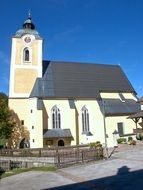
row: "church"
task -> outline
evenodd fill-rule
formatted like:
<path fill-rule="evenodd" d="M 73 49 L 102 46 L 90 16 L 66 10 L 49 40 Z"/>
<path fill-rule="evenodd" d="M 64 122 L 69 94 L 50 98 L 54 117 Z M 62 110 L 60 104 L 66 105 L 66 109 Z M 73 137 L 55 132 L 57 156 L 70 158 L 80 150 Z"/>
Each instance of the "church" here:
<path fill-rule="evenodd" d="M 23 24 L 22 28 L 16 31 L 15 35 L 12 38 L 11 61 L 10 71 L 9 104 L 10 109 L 13 110 L 19 119 L 20 123 L 28 132 L 29 136 L 22 136 L 19 143 L 19 147 L 40 148 L 52 146 L 56 146 L 79 145 L 99 141 L 107 147 L 113 147 L 116 143 L 115 134 L 118 134 L 118 137 L 123 137 L 134 136 L 133 130 L 135 127 L 135 123 L 130 119 L 128 119 L 129 115 L 133 114 L 140 111 L 140 106 L 137 102 L 137 95 L 133 87 L 125 74 L 119 65 L 111 65 L 91 63 L 83 63 L 43 60 L 42 56 L 43 50 L 43 40 L 36 29 L 30 14 Z"/>

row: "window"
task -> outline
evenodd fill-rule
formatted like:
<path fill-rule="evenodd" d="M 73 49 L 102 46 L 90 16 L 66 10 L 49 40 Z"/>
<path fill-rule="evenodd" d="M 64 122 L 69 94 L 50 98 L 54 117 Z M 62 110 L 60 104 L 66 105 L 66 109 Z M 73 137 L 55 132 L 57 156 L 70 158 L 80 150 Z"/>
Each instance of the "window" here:
<path fill-rule="evenodd" d="M 32 129 L 34 129 L 34 126 L 32 126 Z"/>
<path fill-rule="evenodd" d="M 123 136 L 124 134 L 124 129 L 123 122 L 119 122 L 118 124 L 117 122 L 117 125 L 119 136 Z"/>
<path fill-rule="evenodd" d="M 53 129 L 60 129 L 61 127 L 61 117 L 59 108 L 56 106 L 55 105 L 52 109 L 52 125 Z"/>
<path fill-rule="evenodd" d="M 28 61 L 26 62 L 30 61 L 30 53 L 28 48 L 25 48 L 23 52 L 24 61 Z"/>
<path fill-rule="evenodd" d="M 84 106 L 83 105 L 82 112 L 82 129 L 83 133 L 89 132 L 89 116 L 88 109 Z"/>
<path fill-rule="evenodd" d="M 24 125 L 24 120 L 21 120 L 21 125 Z"/>

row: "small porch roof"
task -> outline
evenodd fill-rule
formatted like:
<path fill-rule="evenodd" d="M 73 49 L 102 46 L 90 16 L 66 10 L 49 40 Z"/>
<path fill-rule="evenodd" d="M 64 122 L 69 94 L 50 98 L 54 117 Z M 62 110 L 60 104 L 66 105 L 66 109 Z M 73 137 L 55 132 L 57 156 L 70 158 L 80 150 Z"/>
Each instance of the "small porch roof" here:
<path fill-rule="evenodd" d="M 73 137 L 71 133 L 70 129 L 47 129 L 49 130 L 44 130 L 43 133 L 43 138 L 51 138 L 49 139 L 54 138 L 69 138 L 73 139 Z"/>

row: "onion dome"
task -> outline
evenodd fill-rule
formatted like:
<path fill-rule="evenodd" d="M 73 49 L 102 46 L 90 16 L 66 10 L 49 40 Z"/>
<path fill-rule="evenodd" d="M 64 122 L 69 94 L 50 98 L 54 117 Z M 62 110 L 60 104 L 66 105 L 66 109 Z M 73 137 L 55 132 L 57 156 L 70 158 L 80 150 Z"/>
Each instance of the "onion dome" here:
<path fill-rule="evenodd" d="M 36 39 L 41 39 L 41 38 L 38 32 L 37 31 L 36 29 L 35 31 L 35 26 L 32 21 L 31 15 L 29 12 L 28 17 L 23 24 L 23 26 L 21 30 L 20 28 L 17 32 L 16 30 L 16 33 L 14 37 L 16 37 L 20 38 L 24 35 L 27 34 L 34 35 Z"/>
<path fill-rule="evenodd" d="M 29 29 L 34 30 L 35 28 L 35 26 L 32 22 L 31 14 L 29 13 L 28 19 L 24 22 L 23 27 L 25 29 Z"/>

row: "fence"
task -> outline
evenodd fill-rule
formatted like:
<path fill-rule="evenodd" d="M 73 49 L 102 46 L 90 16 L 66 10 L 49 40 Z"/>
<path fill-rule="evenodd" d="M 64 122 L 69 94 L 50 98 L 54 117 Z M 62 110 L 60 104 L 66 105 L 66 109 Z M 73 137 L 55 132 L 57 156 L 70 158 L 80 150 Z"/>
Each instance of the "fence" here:
<path fill-rule="evenodd" d="M 44 148 L 22 149 L 0 149 L 0 156 L 15 157 L 52 157 L 58 152 L 70 150 L 79 150 L 89 148 L 89 146 L 87 145 L 80 145 L 78 146 L 70 146 L 58 147 Z"/>
<path fill-rule="evenodd" d="M 10 158 L 13 162 L 13 166 L 15 163 L 15 167 L 16 167 L 28 166 L 28 162 L 34 163 L 43 162 L 43 165 L 45 165 L 52 161 L 52 165 L 56 166 L 57 167 L 66 167 L 70 165 L 78 164 L 82 164 L 87 162 L 103 159 L 104 155 L 103 154 L 103 148 L 100 147 L 96 148 L 91 148 L 88 146 L 72 146 L 68 147 L 57 147 L 53 148 L 33 149 L 17 149 L 19 150 L 1 149 L 0 152 L 0 157 Z M 12 161 L 10 164 L 9 168 L 12 168 Z M 3 164 L 4 166 L 4 161 Z M 26 157 L 26 161 L 25 159 Z M 29 162 L 28 160 L 29 158 Z M 16 165 L 17 162 L 17 166 Z"/>
<path fill-rule="evenodd" d="M 65 167 L 76 164 L 81 164 L 86 163 L 91 161 L 95 161 L 98 160 L 103 159 L 103 149 L 101 148 L 99 149 L 92 149 L 80 150 L 68 151 L 62 152 L 58 152 L 55 156 L 55 164 L 56 166 L 62 168 L 60 167 Z"/>

